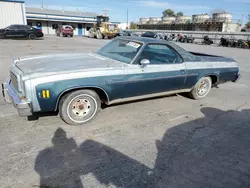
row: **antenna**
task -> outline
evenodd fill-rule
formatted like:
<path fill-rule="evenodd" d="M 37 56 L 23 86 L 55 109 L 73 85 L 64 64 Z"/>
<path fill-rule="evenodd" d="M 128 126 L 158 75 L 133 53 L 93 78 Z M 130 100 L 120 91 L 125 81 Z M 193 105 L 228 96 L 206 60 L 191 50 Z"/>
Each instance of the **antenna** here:
<path fill-rule="evenodd" d="M 127 7 L 127 27 L 129 27 L 129 22 L 128 18 L 129 14 L 128 9 Z"/>
<path fill-rule="evenodd" d="M 103 15 L 106 16 L 107 16 L 110 10 L 108 9 L 103 9 L 102 12 L 103 10 Z"/>

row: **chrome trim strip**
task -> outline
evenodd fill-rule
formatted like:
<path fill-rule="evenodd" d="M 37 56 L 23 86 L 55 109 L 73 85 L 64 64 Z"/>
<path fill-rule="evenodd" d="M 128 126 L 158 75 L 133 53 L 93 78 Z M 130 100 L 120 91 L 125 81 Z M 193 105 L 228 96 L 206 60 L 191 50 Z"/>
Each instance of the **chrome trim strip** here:
<path fill-rule="evenodd" d="M 126 102 L 139 100 L 144 99 L 157 97 L 170 95 L 173 94 L 188 92 L 192 91 L 190 90 L 192 89 L 180 89 L 182 90 L 177 90 L 165 92 L 151 94 L 138 96 L 134 97 L 125 98 L 117 99 L 114 100 L 109 102 L 108 105 L 120 103 Z"/>
<path fill-rule="evenodd" d="M 150 78 L 140 79 L 130 80 L 122 81 L 112 82 L 108 82 L 108 84 L 115 84 L 126 83 L 124 84 L 129 83 L 137 82 L 148 81 L 152 80 L 156 81 L 157 80 L 168 79 L 180 77 L 186 77 L 186 75 L 178 75 L 176 76 L 168 76 L 164 77 Z M 198 74 L 194 74 L 192 75 L 196 75 Z"/>

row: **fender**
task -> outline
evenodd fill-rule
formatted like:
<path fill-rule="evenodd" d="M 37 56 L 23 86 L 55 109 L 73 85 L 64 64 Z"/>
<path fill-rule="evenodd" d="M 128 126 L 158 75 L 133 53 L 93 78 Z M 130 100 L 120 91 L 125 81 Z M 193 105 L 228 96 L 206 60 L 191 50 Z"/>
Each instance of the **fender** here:
<path fill-rule="evenodd" d="M 78 87 L 72 87 L 65 90 L 60 93 L 58 97 L 56 102 L 55 111 L 58 109 L 59 102 L 63 95 L 68 92 L 75 90 L 84 89 L 98 89 L 100 90 L 104 93 L 107 100 L 107 103 L 109 103 L 110 99 L 109 101 L 109 96 L 105 90 L 101 87 L 97 86 L 80 86 Z"/>

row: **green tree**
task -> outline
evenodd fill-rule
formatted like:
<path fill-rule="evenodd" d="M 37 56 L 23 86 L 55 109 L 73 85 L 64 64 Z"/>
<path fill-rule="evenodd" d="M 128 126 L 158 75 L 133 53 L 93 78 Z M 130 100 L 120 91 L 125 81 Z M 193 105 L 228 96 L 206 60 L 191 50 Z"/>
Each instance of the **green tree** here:
<path fill-rule="evenodd" d="M 180 16 L 184 16 L 184 13 L 183 12 L 179 12 L 175 15 L 179 17 Z"/>
<path fill-rule="evenodd" d="M 137 29 L 137 24 L 135 22 L 131 22 L 130 25 L 130 29 Z"/>
<path fill-rule="evenodd" d="M 166 16 L 170 17 L 171 16 L 175 16 L 175 14 L 173 10 L 172 9 L 168 9 L 164 11 L 163 12 L 163 16 L 165 17 Z"/>
<path fill-rule="evenodd" d="M 245 26 L 246 28 L 250 28 L 250 20 Z"/>

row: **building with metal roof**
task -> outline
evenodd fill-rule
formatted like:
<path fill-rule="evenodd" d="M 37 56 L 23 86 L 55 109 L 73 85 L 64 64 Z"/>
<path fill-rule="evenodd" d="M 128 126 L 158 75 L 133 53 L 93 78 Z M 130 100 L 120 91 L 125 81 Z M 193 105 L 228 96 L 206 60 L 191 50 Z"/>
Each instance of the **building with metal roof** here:
<path fill-rule="evenodd" d="M 0 0 L 0 28 L 3 28 L 9 26 L 7 25 L 16 24 L 25 24 L 27 23 L 25 11 L 25 6 L 24 1 L 12 0 Z"/>
<path fill-rule="evenodd" d="M 56 10 L 40 8 L 33 8 L 27 7 L 26 9 L 26 13 L 27 21 L 28 25 L 34 26 L 41 29 L 44 33 L 45 34 L 55 34 L 55 29 L 59 27 L 61 25 L 71 25 L 74 29 L 74 34 L 77 35 L 88 35 L 88 30 L 92 27 L 95 22 L 96 24 L 96 18 L 97 14 L 93 13 L 85 12 L 70 11 L 60 10 Z"/>
<path fill-rule="evenodd" d="M 71 25 L 74 29 L 74 35 L 88 35 L 88 30 L 92 27 L 95 22 L 96 24 L 96 18 L 97 14 L 95 13 L 76 11 L 56 10 L 41 8 L 37 8 L 25 7 L 25 2 L 21 0 L 0 0 L 0 28 L 6 27 L 12 24 L 27 24 L 38 28 L 42 30 L 44 34 L 55 34 L 55 30 L 61 25 Z"/>

